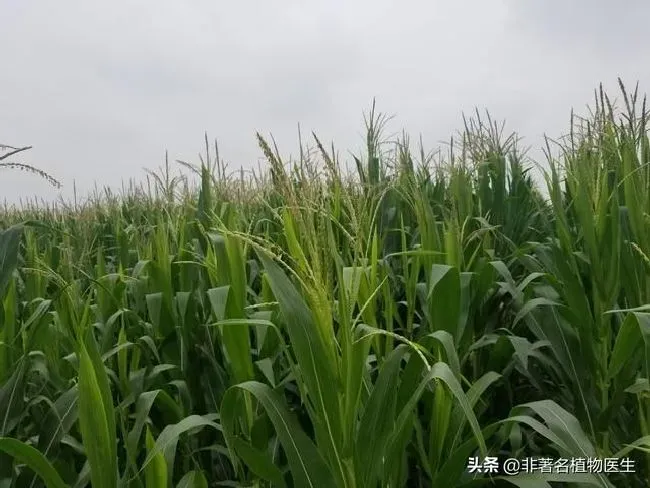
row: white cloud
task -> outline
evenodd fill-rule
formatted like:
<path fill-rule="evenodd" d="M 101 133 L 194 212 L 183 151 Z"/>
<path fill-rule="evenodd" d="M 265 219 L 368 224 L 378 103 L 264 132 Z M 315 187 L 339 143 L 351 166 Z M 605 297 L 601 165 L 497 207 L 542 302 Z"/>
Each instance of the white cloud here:
<path fill-rule="evenodd" d="M 391 127 L 397 131 L 403 127 L 433 147 L 461 126 L 461 113 L 484 107 L 527 137 L 528 144 L 539 144 L 544 130 L 554 136 L 565 130 L 571 106 L 582 109 L 601 80 L 614 87 L 617 75 L 632 83 L 650 78 L 649 45 L 643 42 L 643 21 L 650 13 L 650 6 L 641 0 L 626 1 L 625 10 L 614 2 L 518 0 L 356 1 L 300 2 L 296 0 L 220 2 L 206 1 L 55 2 L 27 0 L 5 2 L 0 32 L 0 143 L 35 145 L 26 160 L 60 177 L 69 196 L 74 178 L 82 192 L 89 190 L 94 183 L 119 186 L 121 180 L 143 176 L 142 167 L 157 168 L 167 147 L 173 157 L 192 159 L 201 149 L 203 131 L 219 139 L 222 153 L 234 166 L 255 166 L 260 154 L 253 135 L 256 130 L 274 133 L 282 151 L 295 153 L 298 122 L 306 133 L 314 129 L 326 142 L 333 139 L 342 154 L 361 147 L 362 113 L 376 95 L 379 109 L 397 115 Z M 49 197 L 55 193 L 37 179 L 15 172 L 1 171 L 0 195 L 12 200 L 35 193 Z"/>

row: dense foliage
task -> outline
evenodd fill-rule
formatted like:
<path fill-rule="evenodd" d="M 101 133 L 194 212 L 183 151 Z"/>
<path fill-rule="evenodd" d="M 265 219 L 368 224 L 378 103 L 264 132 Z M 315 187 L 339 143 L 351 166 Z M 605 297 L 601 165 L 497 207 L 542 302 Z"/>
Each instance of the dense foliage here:
<path fill-rule="evenodd" d="M 151 185 L 64 206 L 4 209 L 0 219 L 0 486 L 187 487 L 221 486 L 366 487 L 554 486 L 645 487 L 650 476 L 650 155 L 645 105 L 623 90 L 624 111 L 617 112 L 601 92 L 590 120 L 573 119 L 570 136 L 549 147 L 545 189 L 534 181 L 514 136 L 508 137 L 489 119 L 473 118 L 442 160 L 411 149 L 406 136 L 390 144 L 381 139 L 385 118 L 372 112 L 367 119 L 367 150 L 349 176 L 334 153 L 313 136 L 314 148 L 301 147 L 300 160 L 286 164 L 272 144 L 257 136 L 270 168 L 264 175 L 230 177 L 207 143 L 200 167 L 185 166 L 197 172 L 200 184 L 194 190 L 188 177 L 172 176 L 168 165 L 148 178 Z M 479 475 L 468 472 L 468 459 L 474 456 L 570 458 L 628 457 L 636 462 L 634 473 Z"/>

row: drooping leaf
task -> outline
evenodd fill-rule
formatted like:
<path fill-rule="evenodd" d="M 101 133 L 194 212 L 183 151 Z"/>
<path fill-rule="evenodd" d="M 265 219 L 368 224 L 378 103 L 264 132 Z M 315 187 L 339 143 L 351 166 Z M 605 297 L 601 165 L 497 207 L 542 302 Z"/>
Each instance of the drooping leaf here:
<path fill-rule="evenodd" d="M 31 446 L 13 438 L 0 437 L 0 450 L 6 453 L 20 462 L 25 464 L 40 477 L 48 488 L 68 488 L 53 466 L 41 452 Z"/>
<path fill-rule="evenodd" d="M 317 448 L 301 428 L 296 419 L 292 417 L 278 395 L 267 386 L 258 382 L 250 381 L 232 387 L 227 391 L 223 399 L 221 412 L 224 434 L 229 446 L 233 450 L 232 440 L 235 436 L 235 426 L 238 410 L 238 396 L 244 392 L 252 394 L 263 407 L 275 428 L 279 439 L 286 454 L 295 486 L 300 486 L 316 488 L 329 488 L 337 485 L 331 472 Z"/>

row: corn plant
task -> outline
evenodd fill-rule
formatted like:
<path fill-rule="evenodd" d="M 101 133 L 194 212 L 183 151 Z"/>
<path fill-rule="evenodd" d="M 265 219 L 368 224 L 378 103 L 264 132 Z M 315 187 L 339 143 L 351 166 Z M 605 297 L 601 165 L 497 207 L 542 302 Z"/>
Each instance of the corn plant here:
<path fill-rule="evenodd" d="M 515 134 L 505 135 L 503 126 L 477 113 L 443 153 L 415 152 L 406 134 L 392 141 L 384 135 L 389 118 L 372 108 L 366 119 L 366 147 L 348 170 L 339 154 L 314 134 L 299 143 L 299 159 L 284 158 L 272 139 L 257 133 L 257 142 L 268 163 L 268 171 L 231 173 L 207 138 L 198 165 L 178 161 L 191 174 L 173 173 L 169 159 L 142 184 L 130 183 L 119 192 L 98 189 L 85 200 L 3 208 L 0 219 L 0 486 L 30 487 L 196 487 L 219 486 L 358 488 L 421 486 L 592 486 L 596 487 L 647 486 L 650 473 L 650 418 L 648 376 L 650 370 L 648 201 L 650 151 L 645 103 L 622 87 L 624 110 L 620 111 L 599 91 L 595 111 L 554 148 L 549 144 L 548 199 L 537 186 Z M 632 473 L 474 473 L 467 467 L 470 458 L 563 458 L 630 457 L 636 464 Z"/>

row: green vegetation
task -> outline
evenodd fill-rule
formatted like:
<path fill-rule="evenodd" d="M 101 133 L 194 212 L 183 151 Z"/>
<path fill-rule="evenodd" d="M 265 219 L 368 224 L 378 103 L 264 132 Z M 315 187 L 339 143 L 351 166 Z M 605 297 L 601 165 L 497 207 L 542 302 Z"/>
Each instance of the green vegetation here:
<path fill-rule="evenodd" d="M 337 154 L 313 136 L 313 149 L 302 146 L 299 160 L 286 165 L 273 145 L 257 136 L 270 168 L 265 174 L 231 176 L 207 143 L 199 168 L 182 163 L 199 175 L 196 190 L 188 177 L 172 176 L 169 165 L 149 177 L 149 185 L 67 206 L 7 208 L 0 215 L 0 428 L 0 486 L 147 487 L 268 486 L 330 488 L 512 486 L 536 488 L 554 486 L 647 487 L 650 474 L 650 148 L 645 104 L 623 89 L 623 111 L 615 110 L 601 90 L 589 121 L 573 117 L 569 138 L 548 147 L 547 189 L 540 191 L 516 142 L 488 118 L 470 119 L 442 162 L 410 148 L 407 136 L 389 144 L 381 138 L 386 119 L 372 111 L 367 119 L 367 149 L 350 175 L 343 170 Z M 468 459 L 474 456 L 570 458 L 631 457 L 635 473 L 480 475 L 468 473 Z"/>

